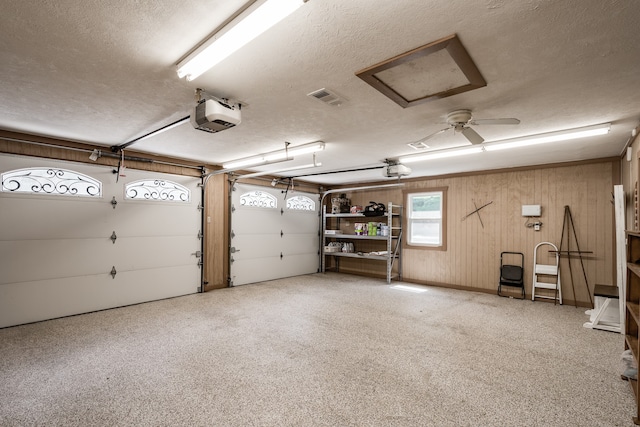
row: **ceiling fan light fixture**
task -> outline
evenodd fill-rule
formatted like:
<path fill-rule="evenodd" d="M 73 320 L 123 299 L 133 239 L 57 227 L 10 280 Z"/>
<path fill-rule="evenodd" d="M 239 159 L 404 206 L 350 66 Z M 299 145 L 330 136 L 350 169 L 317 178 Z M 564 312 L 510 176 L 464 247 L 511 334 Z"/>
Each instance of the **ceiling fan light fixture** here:
<path fill-rule="evenodd" d="M 597 125 L 548 133 L 540 134 L 492 142 L 483 144 L 486 151 L 494 151 L 548 143 L 563 141 L 608 134 L 612 125 L 609 123 Z"/>
<path fill-rule="evenodd" d="M 189 81 L 193 80 L 238 50 L 295 11 L 308 0 L 258 0 L 203 43 L 183 60 L 178 63 L 177 73 L 180 78 L 185 77 Z"/>

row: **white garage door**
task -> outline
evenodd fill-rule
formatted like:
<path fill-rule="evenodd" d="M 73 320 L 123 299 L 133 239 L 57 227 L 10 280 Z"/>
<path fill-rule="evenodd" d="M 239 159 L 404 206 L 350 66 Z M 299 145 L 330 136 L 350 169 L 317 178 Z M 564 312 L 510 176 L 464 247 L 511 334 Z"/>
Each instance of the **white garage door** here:
<path fill-rule="evenodd" d="M 231 285 L 234 286 L 318 272 L 318 250 L 319 246 L 318 225 L 319 200 L 318 195 L 308 193 L 292 192 L 285 194 L 280 190 L 269 187 L 262 187 L 236 183 L 232 193 L 231 216 L 232 220 L 231 249 L 230 259 Z"/>
<path fill-rule="evenodd" d="M 197 292 L 201 282 L 200 270 L 195 253 L 201 249 L 199 237 L 201 192 L 196 178 L 125 169 L 117 181 L 112 168 L 43 159 L 1 155 L 0 160 L 2 183 L 0 199 L 0 327 L 8 326 L 188 294 Z"/>

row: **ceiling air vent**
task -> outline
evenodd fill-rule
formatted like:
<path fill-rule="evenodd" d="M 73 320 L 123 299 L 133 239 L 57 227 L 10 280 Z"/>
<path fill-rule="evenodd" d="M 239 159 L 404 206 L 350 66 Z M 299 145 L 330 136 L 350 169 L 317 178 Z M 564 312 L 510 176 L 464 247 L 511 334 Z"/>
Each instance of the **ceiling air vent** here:
<path fill-rule="evenodd" d="M 343 103 L 343 99 L 342 99 L 337 95 L 331 91 L 325 88 L 323 88 L 310 93 L 308 95 L 322 102 L 332 106 L 339 106 Z"/>

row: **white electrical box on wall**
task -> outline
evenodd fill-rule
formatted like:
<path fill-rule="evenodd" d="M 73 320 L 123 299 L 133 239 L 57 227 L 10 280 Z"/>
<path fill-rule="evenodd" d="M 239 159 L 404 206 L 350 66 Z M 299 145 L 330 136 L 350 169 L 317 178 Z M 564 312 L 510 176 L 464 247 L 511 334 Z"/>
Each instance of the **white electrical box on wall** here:
<path fill-rule="evenodd" d="M 537 217 L 541 216 L 541 206 L 539 205 L 522 205 L 522 216 L 527 217 Z"/>

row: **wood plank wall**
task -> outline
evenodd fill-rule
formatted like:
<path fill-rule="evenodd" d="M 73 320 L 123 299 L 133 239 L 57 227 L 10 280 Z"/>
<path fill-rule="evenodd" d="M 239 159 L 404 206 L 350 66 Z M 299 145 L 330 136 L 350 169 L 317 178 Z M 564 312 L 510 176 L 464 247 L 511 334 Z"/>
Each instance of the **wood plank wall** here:
<path fill-rule="evenodd" d="M 346 193 L 353 204 L 367 205 L 369 201 L 403 203 L 403 190 L 425 190 L 436 187 L 447 187 L 448 206 L 447 219 L 447 251 L 404 248 L 403 269 L 405 281 L 493 293 L 497 292 L 499 277 L 500 255 L 502 251 L 522 252 L 525 256 L 525 285 L 528 299 L 531 294 L 533 250 L 538 242 L 548 241 L 560 246 L 565 205 L 570 206 L 580 249 L 594 253 L 585 256 L 584 264 L 591 295 L 595 284 L 614 284 L 614 244 L 612 195 L 613 185 L 619 181 L 619 160 L 606 159 L 595 162 L 511 170 L 419 180 L 407 180 L 403 189 Z M 579 260 L 571 259 L 575 294 L 571 285 L 567 257 L 561 259 L 561 277 L 565 303 L 589 306 L 589 299 Z M 538 204 L 542 206 L 542 215 L 539 219 L 543 224 L 540 232 L 524 226 L 526 219 L 520 215 L 522 204 Z M 370 262 L 355 260 L 342 270 L 367 274 L 378 273 L 379 268 Z M 478 206 L 491 201 L 492 204 L 481 210 L 484 229 L 475 214 L 462 222 L 462 217 L 474 210 L 474 200 Z M 553 260 L 546 251 L 539 251 L 538 263 L 553 264 Z M 571 249 L 576 250 L 575 241 L 571 240 Z"/>
<path fill-rule="evenodd" d="M 204 240 L 205 244 L 204 257 L 204 287 L 205 291 L 227 287 L 228 267 L 228 234 L 227 230 L 228 216 L 228 186 L 226 174 L 210 176 L 205 186 L 205 198 L 204 203 L 205 209 Z"/>

